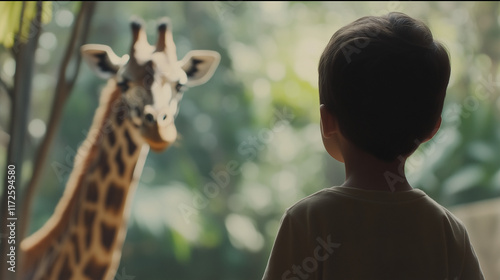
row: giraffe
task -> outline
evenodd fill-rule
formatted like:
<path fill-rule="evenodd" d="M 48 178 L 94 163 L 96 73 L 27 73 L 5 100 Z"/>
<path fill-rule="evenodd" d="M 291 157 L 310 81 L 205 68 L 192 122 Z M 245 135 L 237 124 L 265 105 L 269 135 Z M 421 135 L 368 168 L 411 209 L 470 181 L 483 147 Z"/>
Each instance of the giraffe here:
<path fill-rule="evenodd" d="M 69 177 L 64 193 L 53 214 L 44 226 L 21 243 L 22 264 L 21 279 L 86 279 L 90 280 L 113 279 L 119 264 L 130 212 L 131 201 L 147 155 L 150 149 L 158 153 L 168 148 L 177 139 L 177 131 L 174 121 L 183 92 L 190 87 L 201 85 L 211 78 L 220 61 L 219 52 L 205 50 L 189 51 L 182 60 L 178 61 L 169 18 L 162 18 L 158 25 L 158 38 L 155 47 L 148 43 L 143 21 L 139 19 L 131 20 L 132 42 L 129 55 L 118 57 L 108 45 L 90 44 L 82 46 L 81 51 L 83 57 L 100 78 L 109 79 L 101 94 L 100 100 L 88 136 L 78 150 L 73 169 Z"/>

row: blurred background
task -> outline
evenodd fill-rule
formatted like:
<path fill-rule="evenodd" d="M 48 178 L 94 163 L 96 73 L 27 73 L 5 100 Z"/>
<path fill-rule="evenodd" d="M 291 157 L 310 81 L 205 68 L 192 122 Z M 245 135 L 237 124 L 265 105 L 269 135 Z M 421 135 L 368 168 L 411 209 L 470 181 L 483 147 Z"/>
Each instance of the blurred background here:
<path fill-rule="evenodd" d="M 129 21 L 133 14 L 145 19 L 150 44 L 156 40 L 155 29 L 157 19 L 166 16 L 171 18 L 178 57 L 182 58 L 191 49 L 217 50 L 222 56 L 221 63 L 211 80 L 205 85 L 191 89 L 184 96 L 176 122 L 181 137 L 175 146 L 160 154 L 149 154 L 133 203 L 127 236 L 118 273 L 144 279 L 248 280 L 261 278 L 284 210 L 298 200 L 323 188 L 341 184 L 344 179 L 343 165 L 330 158 L 323 148 L 319 128 L 317 66 L 320 55 L 335 30 L 364 15 L 380 15 L 393 11 L 403 12 L 428 24 L 435 37 L 446 45 L 451 55 L 452 73 L 440 131 L 434 139 L 422 145 L 406 165 L 409 182 L 462 217 L 471 231 L 471 237 L 488 279 L 500 278 L 500 79 L 499 74 L 500 48 L 500 4 L 495 2 L 272 2 L 214 1 L 210 2 L 99 2 L 95 4 L 85 43 L 108 44 L 119 56 L 128 53 L 131 40 Z M 23 144 L 24 156 L 17 166 L 23 168 L 22 177 L 17 179 L 19 194 L 32 176 L 36 152 L 45 134 L 58 78 L 57 73 L 81 6 L 81 2 L 55 1 L 47 5 L 34 59 L 31 99 L 27 108 L 27 131 Z M 65 187 L 76 150 L 85 138 L 98 104 L 100 90 L 105 83 L 94 75 L 87 66 L 82 64 L 73 89 L 67 100 L 33 200 L 29 234 L 41 227 L 50 216 Z M 0 114 L 0 177 L 4 183 L 13 97 L 8 93 L 14 82 L 16 63 L 5 30 L 14 24 L 5 16 L 0 18 Z M 0 13 L 7 14 L 6 5 Z"/>

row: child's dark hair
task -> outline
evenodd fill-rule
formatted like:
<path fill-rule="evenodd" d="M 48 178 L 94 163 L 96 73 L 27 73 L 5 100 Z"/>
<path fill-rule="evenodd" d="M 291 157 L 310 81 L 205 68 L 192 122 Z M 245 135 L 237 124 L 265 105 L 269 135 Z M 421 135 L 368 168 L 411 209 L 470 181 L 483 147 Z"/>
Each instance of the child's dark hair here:
<path fill-rule="evenodd" d="M 319 65 L 319 85 L 320 101 L 338 120 L 340 130 L 344 136 L 358 147 L 382 160 L 390 161 L 396 159 L 399 155 L 406 156 L 412 153 L 432 132 L 441 114 L 450 75 L 450 63 L 447 51 L 442 44 L 434 40 L 431 32 L 425 24 L 402 13 L 390 13 L 381 17 L 370 16 L 361 18 L 338 30 L 331 38 L 321 57 Z"/>

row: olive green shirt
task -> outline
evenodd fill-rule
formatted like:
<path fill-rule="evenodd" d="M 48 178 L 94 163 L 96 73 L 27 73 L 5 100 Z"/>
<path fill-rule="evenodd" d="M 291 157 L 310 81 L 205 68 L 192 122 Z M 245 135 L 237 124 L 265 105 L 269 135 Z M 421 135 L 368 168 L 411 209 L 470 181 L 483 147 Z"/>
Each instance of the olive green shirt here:
<path fill-rule="evenodd" d="M 370 191 L 346 187 L 331 187 L 320 191 L 301 200 L 287 210 L 282 219 L 280 227 L 262 280 L 347 279 L 430 279 L 449 280 L 462 279 L 469 280 L 484 279 L 481 269 L 465 228 L 461 221 L 419 189 L 399 192 Z"/>

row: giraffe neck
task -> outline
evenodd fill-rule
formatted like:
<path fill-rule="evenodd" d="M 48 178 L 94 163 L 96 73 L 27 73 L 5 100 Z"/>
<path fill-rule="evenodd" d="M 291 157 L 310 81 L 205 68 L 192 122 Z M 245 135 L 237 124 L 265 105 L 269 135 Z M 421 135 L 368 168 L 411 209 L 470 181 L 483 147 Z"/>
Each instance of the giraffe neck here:
<path fill-rule="evenodd" d="M 21 245 L 24 257 L 25 271 L 32 274 L 28 279 L 38 279 L 49 276 L 43 279 L 112 279 L 119 265 L 121 250 L 126 234 L 126 226 L 130 210 L 130 203 L 149 148 L 144 143 L 137 128 L 128 119 L 123 101 L 114 81 L 111 81 L 103 91 L 103 95 L 92 126 L 75 159 L 75 166 L 71 174 L 64 194 L 53 215 L 42 229 L 26 239 Z"/>

